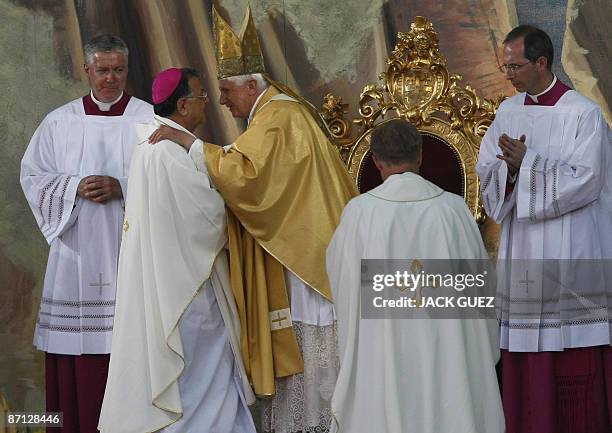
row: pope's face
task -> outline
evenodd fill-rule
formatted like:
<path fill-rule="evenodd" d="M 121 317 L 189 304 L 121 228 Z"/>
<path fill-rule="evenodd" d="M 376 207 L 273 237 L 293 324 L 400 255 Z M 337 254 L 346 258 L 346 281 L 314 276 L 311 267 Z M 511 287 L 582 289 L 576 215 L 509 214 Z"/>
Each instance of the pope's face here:
<path fill-rule="evenodd" d="M 257 89 L 255 80 L 248 80 L 243 84 L 239 85 L 232 81 L 227 79 L 219 80 L 220 100 L 220 104 L 226 106 L 234 117 L 239 118 L 248 118 L 254 102 L 257 98 Z"/>
<path fill-rule="evenodd" d="M 93 62 L 84 65 L 85 74 L 87 74 L 90 86 L 96 99 L 102 102 L 111 102 L 117 99 L 126 86 L 128 70 L 128 65 L 126 56 L 122 53 L 117 51 L 109 52 L 96 52 L 93 57 Z"/>
<path fill-rule="evenodd" d="M 527 92 L 532 94 L 538 86 L 540 78 L 539 64 L 530 61 L 524 57 L 524 39 L 521 38 L 511 41 L 504 45 L 503 56 L 504 63 L 506 66 L 510 65 L 510 69 L 505 73 L 506 79 L 508 79 L 518 92 Z"/>

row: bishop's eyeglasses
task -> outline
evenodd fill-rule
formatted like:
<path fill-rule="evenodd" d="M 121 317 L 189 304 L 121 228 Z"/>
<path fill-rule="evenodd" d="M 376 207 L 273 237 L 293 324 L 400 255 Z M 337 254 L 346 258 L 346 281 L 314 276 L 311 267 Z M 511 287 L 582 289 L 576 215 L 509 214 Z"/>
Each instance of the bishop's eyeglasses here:
<path fill-rule="evenodd" d="M 208 99 L 208 96 L 206 91 L 202 91 L 202 94 L 200 95 L 191 95 L 185 96 L 182 98 L 186 99 L 193 98 L 198 98 L 206 100 Z"/>
<path fill-rule="evenodd" d="M 533 63 L 530 61 L 528 61 L 522 64 L 512 64 L 514 63 L 509 64 L 505 64 L 499 65 L 499 70 L 504 74 L 511 72 L 509 73 L 515 73 L 524 66 L 530 63 Z"/>

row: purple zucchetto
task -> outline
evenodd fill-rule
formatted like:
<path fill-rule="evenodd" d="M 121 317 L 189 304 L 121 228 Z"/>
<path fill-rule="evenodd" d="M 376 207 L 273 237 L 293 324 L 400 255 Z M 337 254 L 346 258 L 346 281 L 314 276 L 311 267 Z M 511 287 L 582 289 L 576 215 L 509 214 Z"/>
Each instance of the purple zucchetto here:
<path fill-rule="evenodd" d="M 155 104 L 160 104 L 167 100 L 173 93 L 179 85 L 182 75 L 182 70 L 177 68 L 169 68 L 157 74 L 153 81 L 152 88 L 152 102 Z"/>

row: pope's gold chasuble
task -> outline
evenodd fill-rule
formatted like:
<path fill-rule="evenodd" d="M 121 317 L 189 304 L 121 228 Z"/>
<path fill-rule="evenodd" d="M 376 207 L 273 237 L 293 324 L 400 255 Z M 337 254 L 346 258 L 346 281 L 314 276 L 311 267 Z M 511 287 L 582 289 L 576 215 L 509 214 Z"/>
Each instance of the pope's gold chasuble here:
<path fill-rule="evenodd" d="M 245 365 L 256 395 L 273 395 L 275 391 L 274 378 L 303 372 L 303 362 L 292 326 L 272 326 L 273 322 L 282 323 L 283 311 L 289 310 L 289 300 L 285 284 L 283 267 L 288 268 L 310 287 L 331 301 L 331 290 L 326 272 L 326 249 L 346 203 L 358 193 L 337 152 L 304 105 L 290 98 L 278 99 L 279 90 L 271 85 L 260 99 L 248 128 L 236 141 L 226 154 L 220 146 L 205 144 L 205 157 L 210 177 L 227 203 L 232 285 L 241 321 L 241 342 Z"/>

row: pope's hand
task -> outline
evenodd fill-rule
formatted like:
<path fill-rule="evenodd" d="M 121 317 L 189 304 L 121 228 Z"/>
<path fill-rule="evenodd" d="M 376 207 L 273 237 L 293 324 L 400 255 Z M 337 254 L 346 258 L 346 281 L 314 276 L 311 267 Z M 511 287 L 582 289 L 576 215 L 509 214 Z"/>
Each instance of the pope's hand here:
<path fill-rule="evenodd" d="M 496 155 L 498 159 L 505 161 L 511 174 L 513 175 L 517 172 L 521 165 L 527 149 L 525 144 L 526 136 L 522 135 L 518 140 L 512 138 L 505 134 L 503 134 L 499 139 L 498 145 L 502 152 L 502 155 Z"/>
<path fill-rule="evenodd" d="M 166 125 L 161 125 L 157 130 L 153 132 L 149 138 L 149 143 L 154 144 L 158 142 L 166 139 L 174 142 L 182 146 L 188 151 L 190 150 L 191 146 L 196 139 L 195 137 L 191 135 L 186 132 L 170 127 Z"/>
<path fill-rule="evenodd" d="M 107 176 L 94 175 L 83 178 L 80 182 L 77 189 L 77 194 L 79 197 L 93 201 L 97 203 L 104 203 L 110 200 L 123 198 L 123 193 L 119 181 L 113 177 Z"/>

